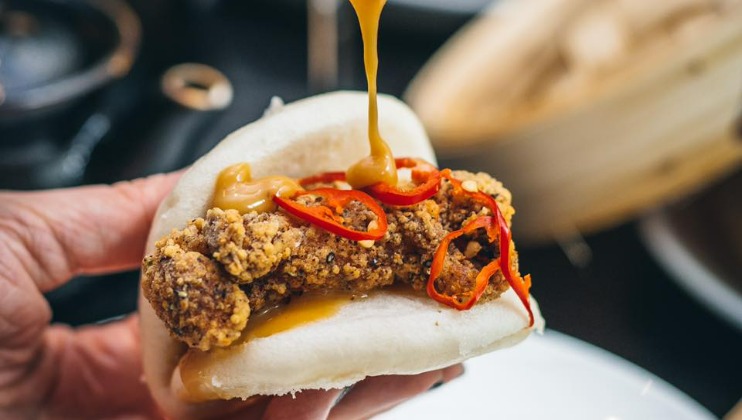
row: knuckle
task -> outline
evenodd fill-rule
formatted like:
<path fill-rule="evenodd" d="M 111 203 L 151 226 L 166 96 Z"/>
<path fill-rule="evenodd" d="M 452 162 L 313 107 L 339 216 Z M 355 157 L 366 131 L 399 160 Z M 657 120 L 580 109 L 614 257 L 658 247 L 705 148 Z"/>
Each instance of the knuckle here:
<path fill-rule="evenodd" d="M 0 208 L 0 281 L 11 281 L 15 278 L 28 279 L 45 289 L 51 288 L 60 281 L 59 277 L 68 273 L 73 262 L 65 258 L 63 251 L 63 244 L 48 221 L 29 202 L 32 198 L 28 200 L 11 195 L 10 199 L 3 198 Z"/>

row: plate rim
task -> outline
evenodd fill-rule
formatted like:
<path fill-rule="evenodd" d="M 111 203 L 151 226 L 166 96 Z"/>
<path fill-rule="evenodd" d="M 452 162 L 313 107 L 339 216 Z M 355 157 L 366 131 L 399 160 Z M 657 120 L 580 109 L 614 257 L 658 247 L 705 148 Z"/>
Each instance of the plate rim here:
<path fill-rule="evenodd" d="M 655 209 L 641 218 L 639 222 L 639 234 L 648 251 L 677 284 L 706 308 L 738 330 L 742 332 L 742 296 L 723 279 L 705 266 L 676 234 L 675 229 L 670 222 L 669 215 L 666 209 Z"/>
<path fill-rule="evenodd" d="M 546 329 L 542 335 L 528 338 L 522 345 L 528 346 L 532 340 L 540 340 L 537 348 L 539 352 L 552 350 L 571 359 L 580 360 L 586 370 L 599 365 L 603 374 L 608 375 L 617 382 L 633 388 L 637 385 L 644 384 L 641 391 L 643 397 L 645 388 L 654 400 L 664 406 L 686 414 L 688 419 L 717 419 L 709 409 L 673 385 L 651 372 L 636 364 L 594 344 L 552 329 Z M 509 351 L 518 352 L 518 345 L 514 347 L 486 354 L 469 360 L 464 364 L 472 371 L 476 371 L 477 365 L 494 362 L 498 355 Z M 398 406 L 391 410 L 380 415 L 381 420 L 402 418 L 404 408 Z M 412 403 L 429 398 L 440 398 L 446 387 L 433 391 L 434 396 L 422 395 Z M 569 418 L 579 418 L 579 412 L 575 411 L 575 416 Z M 462 383 L 467 379 L 463 377 Z"/>

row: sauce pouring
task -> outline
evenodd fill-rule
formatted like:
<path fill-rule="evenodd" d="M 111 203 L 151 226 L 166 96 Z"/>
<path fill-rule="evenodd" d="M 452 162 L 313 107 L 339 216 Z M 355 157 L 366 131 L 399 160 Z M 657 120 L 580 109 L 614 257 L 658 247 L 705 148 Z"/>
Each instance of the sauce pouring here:
<path fill-rule="evenodd" d="M 397 170 L 393 156 L 389 147 L 379 134 L 378 119 L 377 88 L 378 54 L 377 47 L 380 16 L 386 0 L 350 0 L 357 14 L 361 30 L 364 48 L 364 61 L 368 87 L 368 137 L 370 148 L 370 155 L 351 166 L 346 173 L 347 182 L 354 188 L 358 189 L 379 183 L 383 183 L 393 186 L 397 185 Z"/>

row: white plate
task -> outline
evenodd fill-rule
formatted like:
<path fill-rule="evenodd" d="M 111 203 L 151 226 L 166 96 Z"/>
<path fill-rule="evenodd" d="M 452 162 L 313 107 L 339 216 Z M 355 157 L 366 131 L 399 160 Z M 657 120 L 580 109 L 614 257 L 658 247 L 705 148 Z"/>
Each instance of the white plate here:
<path fill-rule="evenodd" d="M 690 246 L 685 239 L 679 236 L 679 229 L 688 228 L 673 223 L 668 214 L 667 210 L 658 210 L 642 218 L 639 229 L 642 239 L 650 252 L 680 286 L 684 288 L 710 310 L 737 328 L 742 332 L 742 296 L 733 285 L 741 282 L 740 278 L 728 278 L 711 268 L 714 254 L 700 255 Z M 720 225 L 719 219 L 713 217 L 696 222 L 710 224 L 708 228 L 725 229 L 733 229 L 733 227 Z M 715 246 L 717 243 L 708 243 L 707 246 Z M 742 263 L 737 260 L 737 267 Z"/>
<path fill-rule="evenodd" d="M 466 375 L 381 415 L 379 419 L 551 419 L 589 419 L 612 420 L 643 419 L 714 419 L 712 415 L 696 402 L 654 375 L 610 353 L 586 343 L 548 329 L 543 336 L 534 335 L 518 346 L 488 354 L 466 362 Z"/>

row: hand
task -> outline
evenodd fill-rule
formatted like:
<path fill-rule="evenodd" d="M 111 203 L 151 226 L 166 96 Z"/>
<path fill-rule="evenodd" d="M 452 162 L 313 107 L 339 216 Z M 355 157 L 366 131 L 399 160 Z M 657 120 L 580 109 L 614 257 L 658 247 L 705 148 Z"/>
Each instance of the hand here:
<path fill-rule="evenodd" d="M 18 193 L 0 192 L 0 418 L 72 417 L 77 418 L 123 417 L 164 418 L 143 380 L 138 324 L 136 316 L 111 324 L 73 329 L 62 325 L 50 325 L 51 309 L 42 294 L 58 287 L 76 275 L 105 273 L 135 268 L 140 264 L 150 224 L 158 204 L 172 187 L 178 175 L 165 175 L 108 186 L 96 186 L 44 192 Z M 356 385 L 340 400 L 341 390 L 302 392 L 295 397 L 263 397 L 244 403 L 224 404 L 238 418 L 323 418 L 328 416 L 341 419 L 367 417 L 387 409 L 437 384 L 447 382 L 464 372 L 460 364 L 449 368 L 414 376 L 380 377 L 370 378 Z"/>

